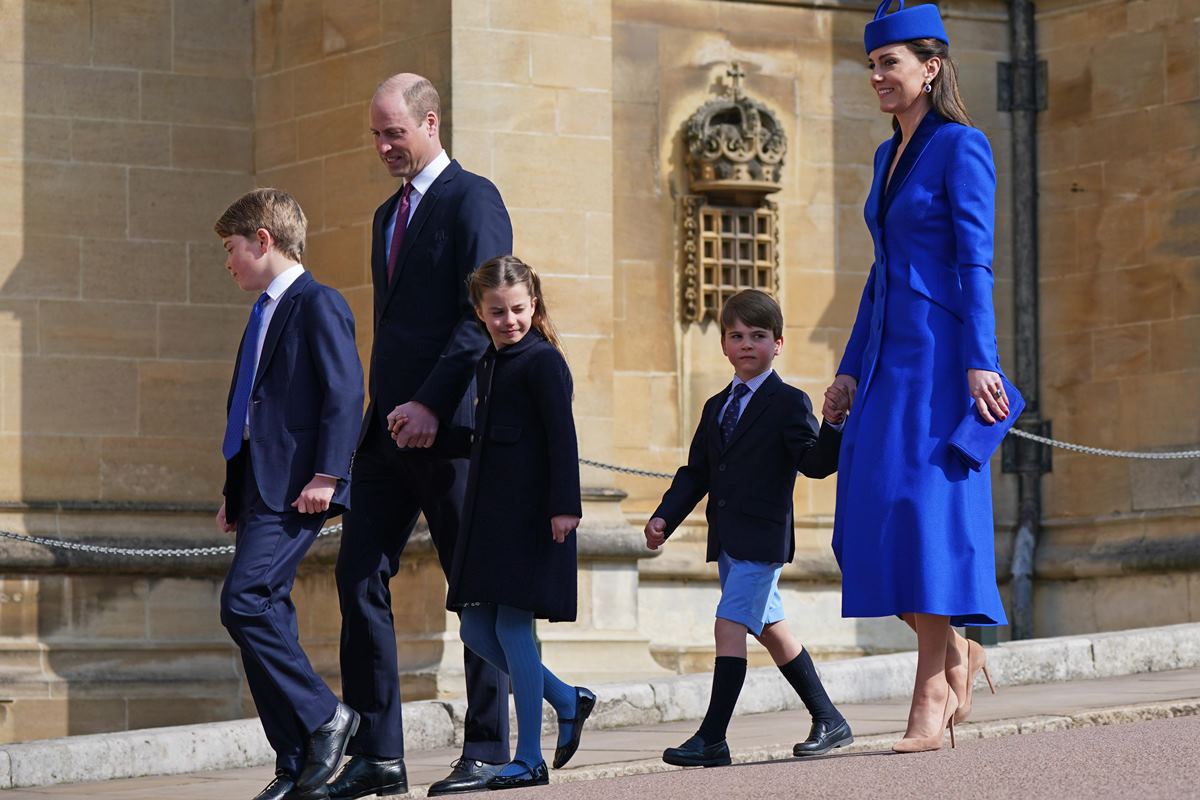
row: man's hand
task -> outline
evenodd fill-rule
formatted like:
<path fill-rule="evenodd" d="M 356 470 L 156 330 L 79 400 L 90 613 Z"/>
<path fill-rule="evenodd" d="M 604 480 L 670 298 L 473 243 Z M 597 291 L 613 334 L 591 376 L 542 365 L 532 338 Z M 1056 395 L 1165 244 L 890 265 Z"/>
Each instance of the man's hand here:
<path fill-rule="evenodd" d="M 424 405 L 416 401 L 410 401 L 396 407 L 387 417 L 388 429 L 393 439 L 400 448 L 414 447 L 419 448 L 427 448 L 432 446 L 439 428 L 439 421 L 435 414 Z"/>
<path fill-rule="evenodd" d="M 577 527 L 582 518 L 571 515 L 556 515 L 551 518 L 552 535 L 555 542 L 560 544 L 564 543 L 566 539 Z"/>
<path fill-rule="evenodd" d="M 315 514 L 327 512 L 336 486 L 336 479 L 328 476 L 316 475 L 304 488 L 296 500 L 290 505 L 303 514 Z"/>
<path fill-rule="evenodd" d="M 226 517 L 226 503 L 223 501 L 216 515 L 216 524 L 219 530 L 224 533 L 233 533 L 236 529 L 236 524 L 228 521 Z"/>
<path fill-rule="evenodd" d="M 644 532 L 648 549 L 656 550 L 664 544 L 666 539 L 665 529 L 666 525 L 665 519 L 658 517 L 654 517 L 648 521 L 644 529 Z"/>

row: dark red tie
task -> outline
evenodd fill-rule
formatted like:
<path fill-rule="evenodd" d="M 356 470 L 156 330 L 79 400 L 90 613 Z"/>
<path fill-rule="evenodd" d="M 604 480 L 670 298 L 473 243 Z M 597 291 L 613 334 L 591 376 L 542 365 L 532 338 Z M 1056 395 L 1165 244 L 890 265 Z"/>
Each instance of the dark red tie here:
<path fill-rule="evenodd" d="M 412 188 L 412 182 L 408 181 L 402 190 L 398 209 L 396 215 L 393 234 L 387 262 L 387 278 L 389 287 L 393 279 L 399 253 L 401 249 L 408 221 L 410 206 L 410 196 Z"/>

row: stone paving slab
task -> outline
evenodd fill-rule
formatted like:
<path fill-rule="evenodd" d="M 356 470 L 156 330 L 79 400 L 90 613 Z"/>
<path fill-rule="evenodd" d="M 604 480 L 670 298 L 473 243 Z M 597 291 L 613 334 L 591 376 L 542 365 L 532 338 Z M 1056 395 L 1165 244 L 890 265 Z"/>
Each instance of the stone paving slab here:
<path fill-rule="evenodd" d="M 1200 715 L 1200 668 L 1080 681 L 1001 688 L 998 696 L 991 696 L 982 682 L 977 686 L 971 723 L 958 727 L 959 741 L 1074 729 L 1134 721 Z M 1 800 L 106 800 L 168 797 L 185 800 L 250 798 L 272 778 L 269 767 L 252 768 L 4 791 Z M 662 763 L 658 756 L 664 748 L 678 743 L 695 731 L 695 721 L 679 721 L 588 731 L 570 768 L 553 773 L 552 782 L 563 783 L 677 770 Z M 809 720 L 802 710 L 737 716 L 730 726 L 729 738 L 737 763 L 789 759 L 792 743 L 806 736 Z M 857 744 L 843 752 L 884 752 L 903 731 L 907 714 L 906 698 L 882 702 L 843 705 L 843 710 L 855 730 Z M 407 760 L 413 796 L 422 796 L 427 785 L 444 776 L 459 750 L 452 748 L 410 751 Z M 547 753 L 553 752 L 553 738 L 543 741 Z"/>

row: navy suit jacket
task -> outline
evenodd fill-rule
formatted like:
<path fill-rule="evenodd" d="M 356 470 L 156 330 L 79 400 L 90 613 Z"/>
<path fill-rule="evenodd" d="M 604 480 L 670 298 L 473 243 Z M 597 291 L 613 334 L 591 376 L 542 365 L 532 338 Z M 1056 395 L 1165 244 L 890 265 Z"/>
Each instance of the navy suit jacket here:
<path fill-rule="evenodd" d="M 385 226 L 400 199 L 400 190 L 375 211 L 372 238 L 372 275 L 374 290 L 374 333 L 369 382 L 370 404 L 359 435 L 360 445 L 373 415 L 386 430 L 386 416 L 397 406 L 412 399 L 433 410 L 440 422 L 434 451 L 466 457 L 474 418 L 473 376 L 476 364 L 490 341 L 479 324 L 467 292 L 467 278 L 485 260 L 512 252 L 512 225 L 498 189 L 489 180 L 464 170 L 457 161 L 451 161 L 421 198 L 407 231 L 395 266 L 396 274 L 390 286 L 387 280 Z"/>
<path fill-rule="evenodd" d="M 836 472 L 842 433 L 824 424 L 819 428 L 806 393 L 783 382 L 774 371 L 751 396 L 727 444 L 721 442 L 718 416 L 730 394 L 731 384 L 706 402 L 685 465 L 679 469 L 653 516 L 664 518 L 668 537 L 707 493 L 709 497 L 706 510 L 708 524 L 707 561 L 716 561 L 721 551 L 736 559 L 775 563 L 791 562 L 795 549 L 792 499 L 797 470 L 811 478 L 822 478 Z"/>
<path fill-rule="evenodd" d="M 281 295 L 267 331 L 249 402 L 251 462 L 259 492 L 265 504 L 273 511 L 283 514 L 317 472 L 339 478 L 328 515 L 335 516 L 348 508 L 350 471 L 363 402 L 363 375 L 356 348 L 354 317 L 339 292 L 318 282 L 306 271 Z M 227 516 L 233 522 L 240 503 L 239 458 L 227 462 L 225 493 Z M 243 333 L 227 403 L 227 414 L 232 400 L 238 364 L 249 346 Z"/>

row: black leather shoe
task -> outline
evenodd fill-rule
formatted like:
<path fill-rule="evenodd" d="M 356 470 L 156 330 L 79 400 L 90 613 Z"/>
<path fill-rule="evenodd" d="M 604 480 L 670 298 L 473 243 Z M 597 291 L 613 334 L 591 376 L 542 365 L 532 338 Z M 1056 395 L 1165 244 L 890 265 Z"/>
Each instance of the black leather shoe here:
<path fill-rule="evenodd" d="M 798 757 L 820 755 L 824 754 L 835 748 L 847 746 L 854 741 L 851 729 L 846 720 L 842 719 L 839 723 L 831 725 L 830 721 L 820 720 L 814 720 L 812 724 L 808 738 L 803 742 L 795 744 L 793 750 L 794 756 Z"/>
<path fill-rule="evenodd" d="M 373 759 L 363 756 L 354 756 L 346 764 L 334 780 L 328 786 L 330 800 L 354 800 L 370 795 L 375 795 L 384 797 L 405 794 L 408 790 L 408 785 L 405 764 L 403 758 L 384 760 Z"/>
<path fill-rule="evenodd" d="M 252 800 L 283 800 L 292 796 L 295 788 L 295 780 L 291 775 L 283 771 L 278 771 L 272 781 L 259 793 Z"/>
<path fill-rule="evenodd" d="M 732 764 L 726 739 L 707 747 L 697 733 L 678 747 L 666 749 L 663 753 L 662 760 L 669 764 L 677 766 L 696 766 L 707 767 L 726 766 Z"/>
<path fill-rule="evenodd" d="M 567 743 L 556 748 L 553 761 L 553 769 L 559 769 L 566 765 L 576 752 L 580 742 L 583 725 L 595 706 L 596 696 L 589 690 L 582 687 L 575 687 L 576 697 L 576 709 L 574 718 L 568 719 L 559 718 L 559 725 L 570 723 L 574 725 L 571 738 Z"/>
<path fill-rule="evenodd" d="M 495 775 L 486 783 L 486 788 L 490 790 L 498 790 L 536 786 L 547 785 L 549 781 L 547 765 L 544 761 L 532 767 L 524 761 L 515 759 L 512 763 L 519 764 L 527 769 L 524 774 L 512 775 Z"/>
<path fill-rule="evenodd" d="M 351 738 L 357 731 L 360 719 L 357 713 L 342 703 L 338 703 L 330 720 L 316 729 L 309 738 L 306 754 L 305 766 L 296 782 L 298 791 L 311 792 L 325 785 L 341 762 Z"/>
<path fill-rule="evenodd" d="M 428 796 L 435 796 L 480 791 L 488 788 L 488 781 L 505 765 L 499 764 L 490 764 L 485 762 L 463 758 L 459 758 L 454 763 L 452 771 L 447 777 L 431 785 L 428 791 Z"/>

